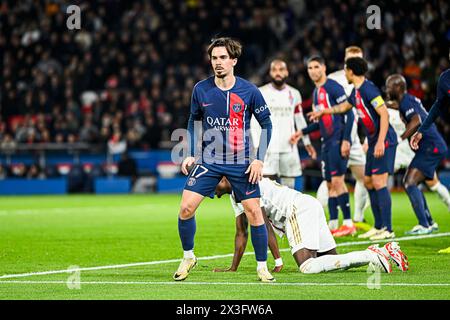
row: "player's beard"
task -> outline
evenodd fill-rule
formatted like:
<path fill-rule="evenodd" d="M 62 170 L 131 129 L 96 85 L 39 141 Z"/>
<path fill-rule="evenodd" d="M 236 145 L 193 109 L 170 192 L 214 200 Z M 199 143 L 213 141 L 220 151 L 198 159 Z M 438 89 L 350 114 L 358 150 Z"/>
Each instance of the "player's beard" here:
<path fill-rule="evenodd" d="M 272 78 L 272 83 L 277 87 L 281 87 L 285 84 L 287 77 L 282 77 L 281 79 L 277 78 L 279 79 Z"/>

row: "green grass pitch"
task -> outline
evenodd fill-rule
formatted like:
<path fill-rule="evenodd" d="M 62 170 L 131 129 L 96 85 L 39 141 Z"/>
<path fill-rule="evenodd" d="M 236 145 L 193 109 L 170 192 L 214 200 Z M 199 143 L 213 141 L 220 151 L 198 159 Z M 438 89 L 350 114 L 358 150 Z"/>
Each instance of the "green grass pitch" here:
<path fill-rule="evenodd" d="M 212 273 L 213 267 L 229 267 L 234 246 L 234 216 L 228 198 L 204 200 L 197 214 L 196 255 L 202 258 L 187 280 L 181 283 L 173 282 L 172 277 L 182 253 L 177 228 L 177 217 L 180 195 L 59 196 L 37 197 L 0 197 L 0 299 L 259 299 L 432 299 L 450 299 L 450 254 L 438 254 L 438 250 L 450 246 L 450 214 L 435 194 L 427 194 L 428 202 L 434 217 L 440 226 L 438 237 L 399 241 L 409 258 L 410 270 L 404 274 L 395 268 L 393 274 L 380 274 L 379 289 L 370 289 L 368 283 L 373 285 L 375 275 L 368 273 L 366 267 L 317 275 L 306 275 L 299 273 L 289 252 L 286 239 L 279 241 L 285 266 L 281 274 L 276 274 L 277 284 L 260 284 L 256 278 L 254 255 L 250 240 L 239 270 L 235 273 Z M 393 194 L 393 224 L 397 237 L 404 237 L 404 233 L 417 223 L 405 193 Z M 351 237 L 337 239 L 340 253 L 364 249 L 369 245 L 353 243 L 361 240 Z M 73 273 L 57 272 L 53 273 L 33 274 L 37 272 L 66 270 L 73 265 L 82 268 L 105 267 Z M 372 221 L 370 209 L 366 211 L 367 220 Z M 273 260 L 269 255 L 269 267 L 273 266 Z M 127 265 L 140 262 L 148 262 L 140 265 Z"/>

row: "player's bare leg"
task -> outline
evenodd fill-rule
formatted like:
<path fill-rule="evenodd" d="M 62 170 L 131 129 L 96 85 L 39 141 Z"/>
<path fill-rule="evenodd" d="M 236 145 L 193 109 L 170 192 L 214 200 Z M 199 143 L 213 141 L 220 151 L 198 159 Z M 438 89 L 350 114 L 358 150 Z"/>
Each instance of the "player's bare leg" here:
<path fill-rule="evenodd" d="M 356 223 L 360 223 L 364 222 L 364 212 L 366 208 L 370 205 L 370 202 L 368 192 L 364 184 L 364 166 L 360 165 L 353 165 L 349 167 L 352 173 L 352 174 L 356 181 L 355 185 L 354 196 L 354 214 L 353 219 Z"/>
<path fill-rule="evenodd" d="M 251 227 L 251 238 L 253 246 L 255 251 L 255 255 L 257 263 L 257 271 L 259 279 L 264 282 L 274 282 L 275 280 L 273 276 L 269 272 L 267 266 L 268 235 L 262 212 L 260 205 L 260 198 L 252 198 L 250 199 L 246 199 L 241 202 L 244 208 L 245 213 L 249 223 Z"/>
<path fill-rule="evenodd" d="M 431 180 L 427 180 L 425 181 L 430 190 L 438 194 L 439 197 L 444 203 L 448 208 L 449 213 L 450 211 L 450 194 L 448 189 L 442 184 L 438 178 L 437 174 L 435 172 L 434 178 Z"/>
<path fill-rule="evenodd" d="M 429 210 L 427 204 L 425 197 L 422 191 L 418 188 L 419 184 L 425 181 L 425 177 L 421 171 L 416 168 L 408 168 L 404 178 L 403 183 L 405 189 L 407 193 L 419 223 L 409 231 L 405 233 L 413 235 L 429 234 L 433 231 L 431 227 L 434 223 Z"/>
<path fill-rule="evenodd" d="M 179 281 L 186 279 L 190 272 L 198 263 L 193 251 L 194 247 L 194 239 L 196 230 L 195 213 L 198 207 L 204 198 L 204 196 L 192 191 L 184 190 L 182 195 L 178 223 L 179 234 L 183 249 L 184 252 L 183 259 L 180 264 L 178 269 L 173 276 L 174 280 Z"/>

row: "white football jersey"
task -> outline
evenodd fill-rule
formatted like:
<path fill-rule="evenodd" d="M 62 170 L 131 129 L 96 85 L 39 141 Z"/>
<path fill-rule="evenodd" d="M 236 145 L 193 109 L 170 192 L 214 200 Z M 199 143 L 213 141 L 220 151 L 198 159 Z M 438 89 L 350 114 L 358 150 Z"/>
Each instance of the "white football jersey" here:
<path fill-rule="evenodd" d="M 263 178 L 259 183 L 259 186 L 261 194 L 261 207 L 264 207 L 269 219 L 275 227 L 275 231 L 280 230 L 284 230 L 286 221 L 289 219 L 293 211 L 292 209 L 296 196 L 302 193 L 279 184 L 276 182 L 267 178 Z M 231 203 L 236 217 L 244 213 L 244 209 L 241 203 L 236 203 L 233 193 L 230 196 Z"/>
<path fill-rule="evenodd" d="M 353 84 L 349 83 L 346 77 L 345 76 L 345 71 L 342 69 L 327 75 L 327 77 L 337 82 L 343 87 L 347 97 L 349 97 L 354 87 Z M 356 108 L 353 108 L 352 110 L 354 114 L 355 122 L 352 128 L 351 136 L 352 142 L 352 144 L 355 144 L 357 138 L 359 143 L 359 139 L 357 131 L 358 123 L 358 116 L 356 110 Z"/>
<path fill-rule="evenodd" d="M 388 108 L 389 118 L 389 122 L 390 124 L 393 128 L 397 135 L 399 144 L 398 143 L 397 150 L 397 154 L 402 153 L 410 154 L 410 155 L 414 156 L 414 153 L 411 148 L 410 148 L 408 139 L 403 140 L 403 142 L 401 139 L 401 135 L 405 132 L 406 128 L 405 124 L 401 118 L 400 113 L 398 110 L 393 110 L 395 109 Z"/>
<path fill-rule="evenodd" d="M 272 129 L 272 137 L 267 152 L 272 153 L 293 152 L 293 147 L 289 142 L 290 137 L 295 133 L 295 126 L 299 130 L 307 126 L 307 124 L 302 113 L 301 103 L 302 101 L 300 93 L 298 90 L 286 84 L 283 90 L 276 89 L 271 82 L 259 88 L 264 98 L 271 113 Z M 253 145 L 258 147 L 261 130 L 259 124 L 253 116 L 250 124 Z M 309 137 L 305 137 L 303 141 L 306 145 L 310 144 Z"/>

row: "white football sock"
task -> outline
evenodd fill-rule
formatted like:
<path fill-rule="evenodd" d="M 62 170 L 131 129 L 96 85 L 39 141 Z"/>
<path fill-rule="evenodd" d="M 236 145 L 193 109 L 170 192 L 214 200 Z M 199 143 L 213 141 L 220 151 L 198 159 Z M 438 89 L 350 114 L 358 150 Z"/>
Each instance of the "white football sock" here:
<path fill-rule="evenodd" d="M 295 178 L 282 177 L 284 178 L 280 178 L 280 180 L 281 184 L 286 186 L 292 189 L 295 189 Z"/>
<path fill-rule="evenodd" d="M 343 225 L 349 226 L 349 227 L 353 226 L 353 222 L 352 219 L 344 219 L 343 221 Z"/>
<path fill-rule="evenodd" d="M 316 197 L 322 205 L 324 208 L 328 206 L 328 201 L 329 195 L 328 191 L 327 182 L 324 180 L 323 180 L 319 187 L 317 191 Z"/>
<path fill-rule="evenodd" d="M 338 219 L 333 219 L 335 220 L 329 220 L 328 225 L 330 230 L 333 230 L 338 229 L 339 225 L 338 223 Z"/>
<path fill-rule="evenodd" d="M 440 199 L 448 206 L 450 206 L 450 195 L 448 190 L 442 183 L 438 182 L 435 186 L 431 187 L 430 190 L 437 193 Z"/>
<path fill-rule="evenodd" d="M 350 252 L 346 254 L 336 255 L 326 255 L 315 258 L 311 258 L 304 262 L 299 268 L 302 273 L 312 274 L 317 273 L 326 272 L 335 270 L 350 269 L 348 268 L 358 267 L 369 264 L 374 258 L 374 254 L 366 250 L 364 251 L 360 251 Z"/>
<path fill-rule="evenodd" d="M 259 269 L 265 269 L 263 268 L 267 269 L 267 262 L 265 261 L 257 261 L 257 271 L 261 270 Z"/>
<path fill-rule="evenodd" d="M 195 257 L 194 252 L 193 254 L 193 250 L 187 250 L 189 251 L 184 251 L 184 259 L 194 259 Z"/>
<path fill-rule="evenodd" d="M 364 210 L 366 203 L 368 200 L 368 192 L 363 183 L 358 181 L 357 181 L 355 185 L 354 196 L 355 208 L 354 217 L 354 221 L 358 222 L 362 222 L 364 219 Z"/>

